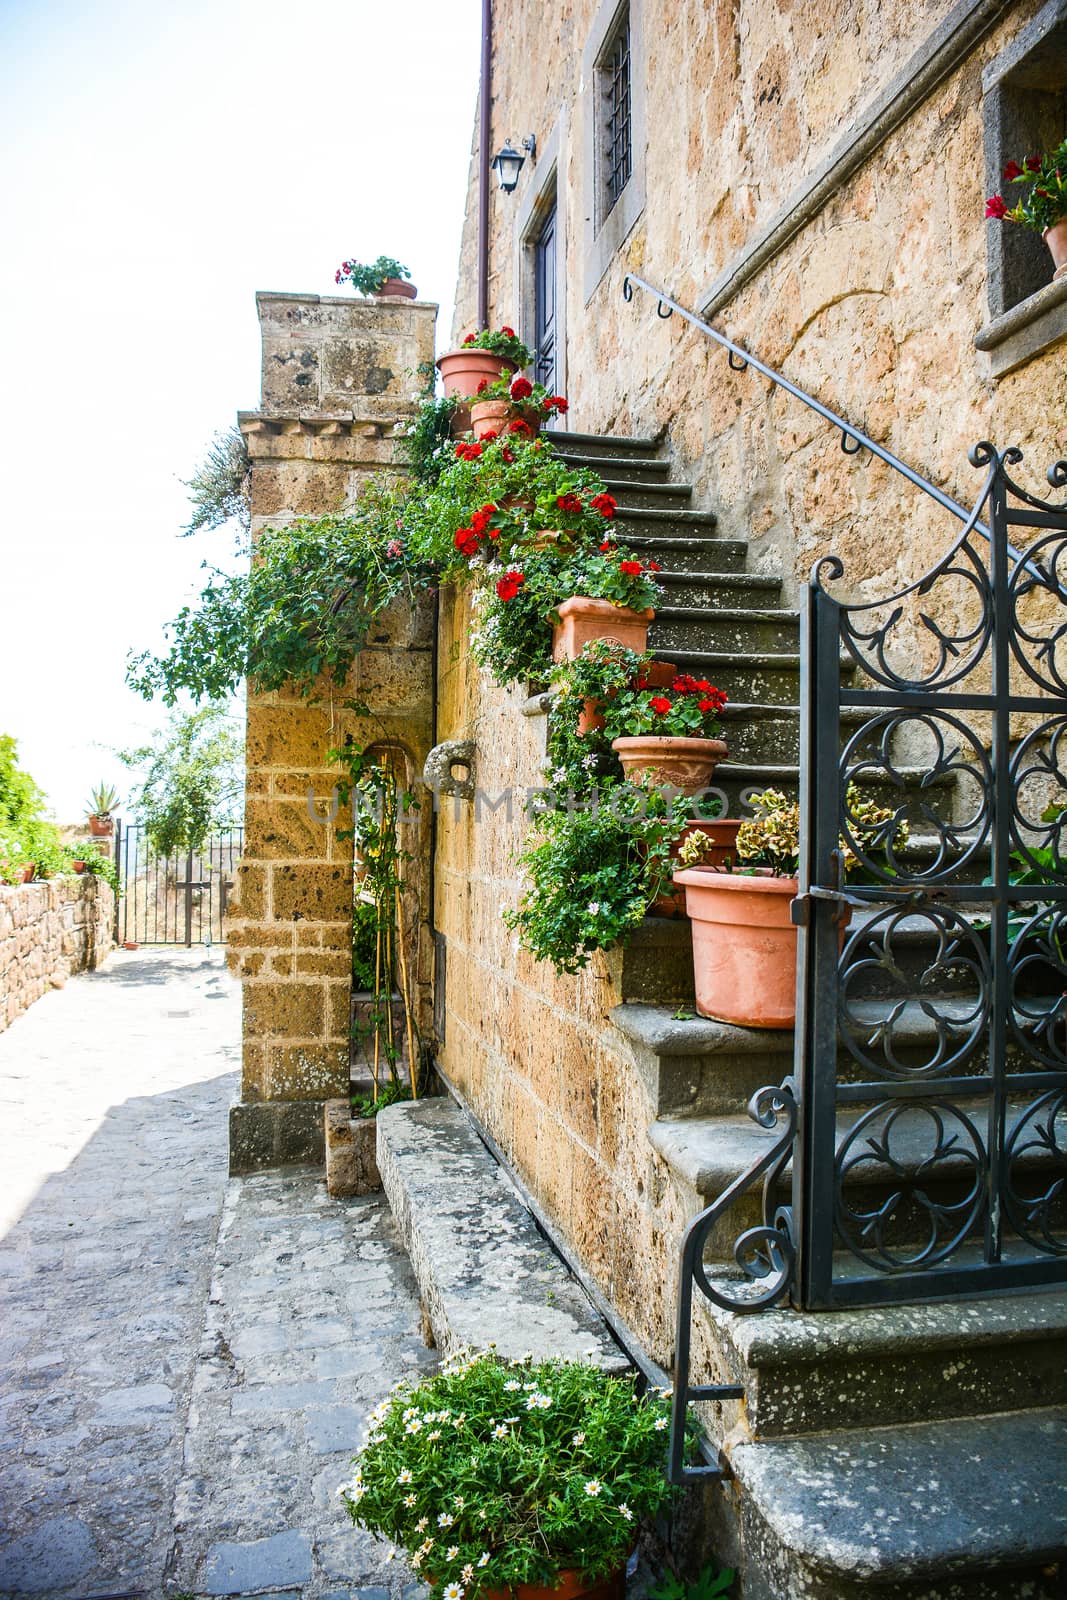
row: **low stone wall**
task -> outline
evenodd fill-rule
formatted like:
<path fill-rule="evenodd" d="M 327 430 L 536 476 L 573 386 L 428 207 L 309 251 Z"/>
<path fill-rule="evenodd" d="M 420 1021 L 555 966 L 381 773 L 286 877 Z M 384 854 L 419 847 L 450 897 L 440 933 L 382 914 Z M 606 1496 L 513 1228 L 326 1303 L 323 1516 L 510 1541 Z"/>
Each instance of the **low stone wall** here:
<path fill-rule="evenodd" d="M 21 886 L 0 886 L 0 1032 L 50 989 L 61 986 L 73 973 L 97 968 L 114 946 L 114 896 L 108 885 L 89 873 L 80 877 L 55 879 Z"/>

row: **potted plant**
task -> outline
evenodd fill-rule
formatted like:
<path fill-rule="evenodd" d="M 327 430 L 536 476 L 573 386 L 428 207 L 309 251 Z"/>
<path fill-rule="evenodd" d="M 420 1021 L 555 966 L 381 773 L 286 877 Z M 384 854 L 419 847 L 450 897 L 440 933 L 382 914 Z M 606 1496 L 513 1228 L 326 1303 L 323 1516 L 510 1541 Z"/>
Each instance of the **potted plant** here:
<path fill-rule="evenodd" d="M 87 818 L 91 836 L 100 838 L 112 836 L 114 829 L 112 811 L 119 801 L 118 791 L 110 784 L 103 782 L 91 791 L 87 809 Z"/>
<path fill-rule="evenodd" d="M 655 615 L 653 604 L 661 592 L 653 574 L 659 570 L 657 563 L 645 563 L 619 550 L 610 540 L 605 540 L 599 549 L 576 560 L 573 592 L 555 608 L 552 657 L 554 661 L 577 657 L 593 639 L 606 639 L 616 648 L 645 652 L 648 628 Z M 567 516 L 582 513 L 581 496 L 573 494 L 559 497 L 556 513 L 565 524 Z M 614 499 L 606 493 L 589 502 L 607 518 L 614 514 Z M 597 499 L 604 503 L 603 509 L 596 506 Z"/>
<path fill-rule="evenodd" d="M 536 384 L 521 374 L 516 376 L 505 376 L 491 383 L 487 378 L 480 381 L 470 407 L 471 428 L 476 438 L 494 437 L 507 432 L 528 437 L 536 435 L 544 421 L 567 412 L 568 402 L 564 396 L 551 394 L 542 384 Z"/>
<path fill-rule="evenodd" d="M 394 258 L 381 254 L 374 262 L 365 264 L 355 260 L 345 260 L 335 273 L 335 282 L 339 285 L 349 281 L 360 294 L 382 298 L 417 298 L 417 287 L 410 280 L 410 271 Z"/>
<path fill-rule="evenodd" d="M 706 786 L 716 765 L 727 755 L 727 746 L 718 736 L 718 716 L 726 702 L 726 695 L 707 680 L 680 673 L 664 688 L 654 688 L 647 679 L 639 678 L 604 705 L 605 731 L 630 781 L 671 786 L 691 796 Z"/>
<path fill-rule="evenodd" d="M 756 814 L 739 825 L 732 871 L 690 864 L 674 875 L 674 882 L 685 889 L 686 910 L 692 924 L 696 1006 L 701 1015 L 748 1027 L 789 1028 L 795 1023 L 797 929 L 791 921 L 790 906 L 798 891 L 800 806 L 775 789 L 749 798 Z M 862 798 L 856 785 L 849 784 L 846 802 L 849 831 L 867 852 L 884 848 L 889 834 L 895 849 L 907 840 L 908 828 L 891 810 Z M 839 841 L 847 872 L 855 868 L 857 859 L 847 836 Z M 842 942 L 851 914 L 846 907 L 839 927 Z M 691 862 L 698 849 L 691 844 L 682 850 Z"/>
<path fill-rule="evenodd" d="M 494 383 L 503 377 L 531 364 L 533 356 L 511 327 L 505 326 L 498 330 L 486 330 L 468 335 L 459 348 L 446 352 L 437 359 L 436 365 L 441 374 L 445 395 L 467 399 L 475 395 L 480 382 Z M 460 434 L 470 427 L 470 408 L 465 405 L 456 409 L 453 421 L 454 432 Z"/>
<path fill-rule="evenodd" d="M 1014 186 L 1027 186 L 1015 205 L 1010 208 L 1000 194 L 992 196 L 986 202 L 986 218 L 1015 223 L 1031 230 L 1041 232 L 1050 251 L 1054 266 L 1054 281 L 1067 275 L 1067 139 L 1045 155 L 1029 155 L 1021 165 L 1011 160 L 1004 171 L 1004 179 Z"/>
<path fill-rule="evenodd" d="M 446 1600 L 534 1600 L 537 1585 L 562 1600 L 584 1595 L 601 1600 L 623 1600 L 626 1560 L 635 1544 L 638 1524 L 664 1508 L 675 1493 L 663 1475 L 669 1403 L 658 1390 L 639 1397 L 629 1376 L 610 1376 L 588 1362 L 505 1360 L 491 1352 L 460 1352 L 446 1361 L 440 1373 L 415 1385 L 403 1383 L 370 1413 L 368 1438 L 355 1462 L 354 1476 L 338 1490 L 354 1523 L 394 1542 L 388 1560 L 403 1550 L 412 1569 Z"/>

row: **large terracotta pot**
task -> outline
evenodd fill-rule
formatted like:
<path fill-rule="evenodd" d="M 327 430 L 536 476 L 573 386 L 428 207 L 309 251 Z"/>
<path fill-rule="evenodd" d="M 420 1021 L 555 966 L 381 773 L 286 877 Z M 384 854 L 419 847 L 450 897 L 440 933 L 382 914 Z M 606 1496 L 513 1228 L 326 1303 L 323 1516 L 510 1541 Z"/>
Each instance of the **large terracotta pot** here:
<path fill-rule="evenodd" d="M 688 795 L 694 794 L 706 786 L 716 765 L 728 755 L 727 746 L 723 740 L 672 736 L 643 735 L 619 737 L 611 743 L 622 764 L 625 778 L 632 782 L 652 783 L 662 787 L 672 787 Z"/>
<path fill-rule="evenodd" d="M 470 408 L 471 427 L 477 439 L 484 438 L 488 433 L 498 434 L 505 432 L 511 420 L 520 419 L 526 422 L 532 435 L 536 435 L 540 429 L 541 416 L 535 409 L 525 408 L 507 400 L 494 399 L 473 402 Z"/>
<path fill-rule="evenodd" d="M 604 717 L 599 710 L 600 702 L 594 698 L 586 698 L 583 703 L 583 708 L 578 720 L 577 731 L 581 734 L 601 731 L 606 723 Z M 644 674 L 650 687 L 657 688 L 669 687 L 679 673 L 675 663 L 655 661 L 649 664 Z"/>
<path fill-rule="evenodd" d="M 692 925 L 696 1010 L 703 1016 L 748 1027 L 791 1028 L 795 1022 L 797 928 L 790 921 L 790 906 L 798 891 L 797 879 L 732 874 L 699 867 L 676 872 L 674 882 L 685 889 L 686 909 Z"/>
<path fill-rule="evenodd" d="M 694 819 L 671 848 L 671 857 L 677 865 L 682 847 L 688 838 L 696 833 L 701 833 L 712 842 L 711 852 L 701 865 L 717 869 L 729 868 L 735 862 L 737 833 L 741 825 L 742 818 L 719 818 L 710 820 Z M 686 914 L 685 891 L 680 888 L 656 897 L 649 908 L 649 914 L 655 917 L 681 917 Z"/>
<path fill-rule="evenodd" d="M 498 381 L 501 377 L 516 370 L 514 363 L 489 351 L 468 347 L 463 347 L 445 353 L 437 359 L 436 365 L 441 374 L 445 396 L 465 397 L 476 396 L 479 383 L 484 379 L 491 383 Z M 458 406 L 453 414 L 452 430 L 455 435 L 465 432 L 471 427 L 470 409 L 466 406 Z"/>
<path fill-rule="evenodd" d="M 512 1590 L 483 1590 L 483 1600 L 625 1600 L 625 1565 L 614 1573 L 593 1582 L 583 1579 L 580 1573 L 572 1569 L 562 1571 L 557 1587 L 551 1587 L 520 1583 Z"/>
<path fill-rule="evenodd" d="M 101 816 L 94 814 L 89 816 L 88 823 L 91 836 L 100 838 L 113 836 L 114 822 L 110 816 Z"/>
<path fill-rule="evenodd" d="M 401 298 L 413 300 L 417 298 L 417 286 L 403 279 L 391 277 L 386 279 L 381 286 L 375 293 L 375 298 Z"/>
<path fill-rule="evenodd" d="M 1043 232 L 1043 236 L 1052 256 L 1055 269 L 1053 282 L 1067 276 L 1067 215 Z"/>
<path fill-rule="evenodd" d="M 648 628 L 655 614 L 651 607 L 640 613 L 607 601 L 578 596 L 566 599 L 556 610 L 560 620 L 553 630 L 553 661 L 576 659 L 583 653 L 586 645 L 595 639 L 606 639 L 610 643 L 642 654 L 646 649 Z"/>

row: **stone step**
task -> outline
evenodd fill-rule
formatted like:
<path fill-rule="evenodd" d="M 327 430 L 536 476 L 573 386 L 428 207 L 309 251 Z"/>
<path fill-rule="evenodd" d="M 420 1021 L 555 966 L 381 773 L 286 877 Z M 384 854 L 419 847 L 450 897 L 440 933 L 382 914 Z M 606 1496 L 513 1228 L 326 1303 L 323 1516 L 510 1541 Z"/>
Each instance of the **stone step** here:
<path fill-rule="evenodd" d="M 712 570 L 671 571 L 657 573 L 657 580 L 665 591 L 663 605 L 667 607 L 702 608 L 714 610 L 737 607 L 759 608 L 774 602 L 782 591 L 781 577 L 744 573 L 726 574 Z"/>
<path fill-rule="evenodd" d="M 689 541 L 714 538 L 717 520 L 713 512 L 669 509 L 621 507 L 616 511 L 613 526 L 618 527 L 618 537 L 629 542 L 632 535 L 639 533 L 651 537 L 661 536 Z"/>
<path fill-rule="evenodd" d="M 813 1312 L 780 1307 L 750 1317 L 729 1312 L 699 1297 L 700 1314 L 711 1322 L 725 1380 L 745 1385 L 744 1416 L 754 1439 L 798 1435 L 833 1428 L 861 1428 L 1067 1403 L 1067 1297 L 1058 1289 L 943 1303 Z"/>
<path fill-rule="evenodd" d="M 744 1593 L 764 1600 L 951 1600 L 1053 1600 L 1065 1593 L 1063 1563 L 1067 1549 L 1067 1410 L 1052 1407 L 1006 1414 L 827 1433 L 804 1439 L 736 1443 L 728 1454 L 744 1504 L 747 1548 L 761 1552 Z"/>
<path fill-rule="evenodd" d="M 727 605 L 712 607 L 666 605 L 657 608 L 654 626 L 656 647 L 666 650 L 708 650 L 740 656 L 752 653 L 791 652 L 799 649 L 799 614 L 783 609 L 750 609 Z"/>
<path fill-rule="evenodd" d="M 628 1364 L 588 1297 L 548 1244 L 505 1173 L 477 1135 L 469 1119 L 450 1098 L 436 1098 L 387 1106 L 377 1117 L 377 1159 L 382 1183 L 417 1279 L 424 1311 L 439 1348 L 445 1355 L 465 1346 L 483 1348 L 491 1343 L 508 1359 L 530 1352 L 538 1359 L 590 1357 L 609 1370 L 625 1370 Z"/>
<path fill-rule="evenodd" d="M 664 483 L 650 478 L 642 478 L 635 472 L 629 479 L 623 479 L 612 476 L 604 478 L 606 490 L 616 499 L 620 508 L 676 509 L 684 513 L 692 498 L 692 486 L 687 484 Z"/>
<path fill-rule="evenodd" d="M 541 437 L 551 442 L 558 454 L 568 459 L 575 454 L 597 457 L 649 457 L 658 453 L 662 444 L 662 438 L 593 434 L 579 431 L 542 428 Z"/>
<path fill-rule="evenodd" d="M 661 641 L 658 619 L 649 628 L 649 648 L 665 654 L 684 671 L 711 681 L 726 693 L 730 700 L 759 701 L 765 704 L 796 705 L 798 697 L 800 658 L 796 652 L 752 652 L 740 657 L 732 652 L 670 648 Z"/>
<path fill-rule="evenodd" d="M 671 567 L 672 575 L 699 574 L 703 576 L 723 573 L 743 575 L 747 554 L 747 542 L 718 538 L 712 530 L 707 530 L 697 539 L 660 536 L 620 527 L 618 537 L 642 559 L 653 559 L 663 568 Z"/>
<path fill-rule="evenodd" d="M 664 481 L 670 473 L 671 463 L 666 458 L 647 455 L 622 455 L 612 458 L 609 464 L 602 455 L 569 449 L 564 451 L 557 451 L 571 467 L 595 471 L 606 479 L 608 475 L 620 481 L 630 483 L 648 480 Z"/>

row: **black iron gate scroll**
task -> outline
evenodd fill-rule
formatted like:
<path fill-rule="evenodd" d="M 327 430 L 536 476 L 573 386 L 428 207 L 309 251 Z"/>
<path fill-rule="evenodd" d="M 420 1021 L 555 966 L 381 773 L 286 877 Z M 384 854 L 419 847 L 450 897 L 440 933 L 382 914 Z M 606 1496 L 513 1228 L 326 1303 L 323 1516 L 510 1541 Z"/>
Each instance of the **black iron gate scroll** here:
<path fill-rule="evenodd" d="M 1067 507 L 1032 497 L 1007 475 L 1022 454 L 982 442 L 969 458 L 988 473 L 977 505 L 949 553 L 925 577 L 886 600 L 842 604 L 824 586 L 846 575 L 836 556 L 818 563 L 807 593 L 801 775 L 803 857 L 794 918 L 800 925 L 796 1075 L 800 1113 L 793 1174 L 794 1300 L 809 1309 L 943 1298 L 1067 1281 Z M 1067 486 L 1067 462 L 1047 473 L 1053 489 Z"/>

